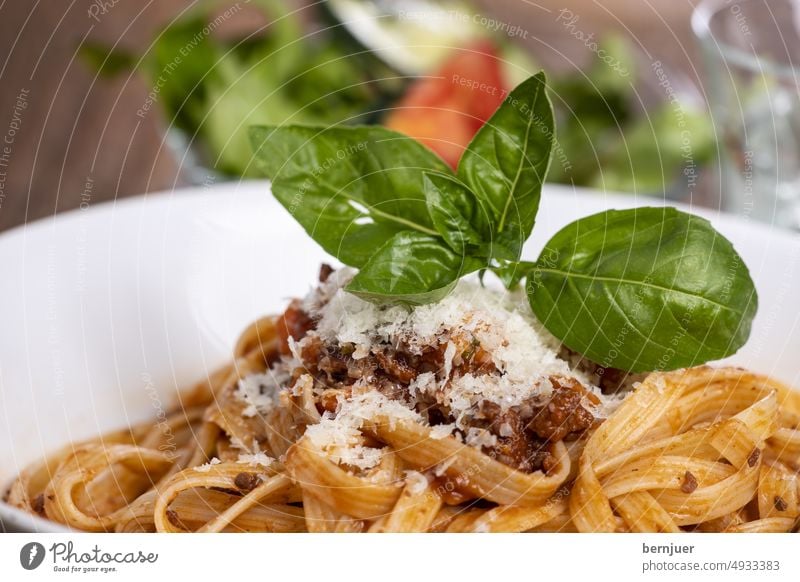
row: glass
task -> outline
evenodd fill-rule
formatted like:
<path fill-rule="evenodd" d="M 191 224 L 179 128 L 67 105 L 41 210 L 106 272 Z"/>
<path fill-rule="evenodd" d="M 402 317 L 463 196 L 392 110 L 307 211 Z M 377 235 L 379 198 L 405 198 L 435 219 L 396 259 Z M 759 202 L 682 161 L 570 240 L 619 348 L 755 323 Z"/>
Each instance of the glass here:
<path fill-rule="evenodd" d="M 711 112 L 720 145 L 722 207 L 728 211 L 780 226 L 800 229 L 800 96 L 798 81 L 800 77 L 800 0 L 705 0 L 695 9 L 691 25 L 699 40 L 705 63 L 706 85 Z"/>

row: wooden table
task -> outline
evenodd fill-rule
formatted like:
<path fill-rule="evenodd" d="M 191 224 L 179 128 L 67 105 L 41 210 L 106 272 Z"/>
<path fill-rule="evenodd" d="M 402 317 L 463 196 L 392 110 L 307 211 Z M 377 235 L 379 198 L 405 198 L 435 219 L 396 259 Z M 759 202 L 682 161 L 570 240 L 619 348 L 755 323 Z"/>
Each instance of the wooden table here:
<path fill-rule="evenodd" d="M 76 58 L 76 47 L 87 38 L 141 50 L 156 29 L 192 3 L 187 0 L 78 0 L 71 2 L 49 2 L 38 0 L 16 0 L 0 6 L 0 135 L 0 231 L 63 211 L 145 192 L 173 188 L 180 183 L 176 165 L 163 143 L 165 121 L 156 113 L 140 118 L 137 114 L 149 90 L 137 75 L 125 75 L 110 81 L 97 78 Z M 693 5 L 689 0 L 639 0 L 573 1 L 483 0 L 483 12 L 502 21 L 518 25 L 525 31 L 517 39 L 531 49 L 547 69 L 579 66 L 594 57 L 586 42 L 588 35 L 597 36 L 609 28 L 627 32 L 652 58 L 671 62 L 693 75 L 694 47 L 687 22 Z"/>

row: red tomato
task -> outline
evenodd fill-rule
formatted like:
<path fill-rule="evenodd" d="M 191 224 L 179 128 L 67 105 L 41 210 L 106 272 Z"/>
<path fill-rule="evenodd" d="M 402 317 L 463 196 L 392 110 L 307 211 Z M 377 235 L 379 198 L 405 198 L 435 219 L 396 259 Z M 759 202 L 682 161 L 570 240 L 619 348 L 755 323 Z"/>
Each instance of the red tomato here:
<path fill-rule="evenodd" d="M 455 168 L 462 153 L 474 135 L 501 103 L 509 90 L 503 78 L 501 67 L 494 45 L 488 41 L 482 41 L 469 47 L 454 49 L 454 53 L 434 75 L 423 77 L 413 83 L 402 99 L 397 103 L 385 120 L 387 126 L 417 139 L 439 154 L 451 167 Z"/>
<path fill-rule="evenodd" d="M 438 154 L 451 167 L 456 168 L 461 155 L 477 129 L 473 127 L 464 114 L 458 110 L 430 106 L 418 109 L 403 109 L 392 115 L 388 123 L 389 127 L 416 139 Z"/>

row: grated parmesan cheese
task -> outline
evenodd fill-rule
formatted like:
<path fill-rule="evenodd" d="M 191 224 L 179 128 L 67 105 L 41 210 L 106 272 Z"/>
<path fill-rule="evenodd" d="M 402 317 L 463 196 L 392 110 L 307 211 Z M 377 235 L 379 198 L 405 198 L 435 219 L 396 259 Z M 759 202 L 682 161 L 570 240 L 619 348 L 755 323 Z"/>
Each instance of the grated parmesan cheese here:
<path fill-rule="evenodd" d="M 259 452 L 254 454 L 241 454 L 238 456 L 237 463 L 242 464 L 247 464 L 251 466 L 256 466 L 269 467 L 275 460 L 262 452 Z"/>
<path fill-rule="evenodd" d="M 427 393 L 431 394 L 434 393 L 437 387 L 436 376 L 433 372 L 426 372 L 418 375 L 409 385 L 408 389 L 411 396 L 415 397 L 420 393 L 426 394 Z"/>
<path fill-rule="evenodd" d="M 366 421 L 385 416 L 389 421 L 408 420 L 421 423 L 422 419 L 417 413 L 399 402 L 391 400 L 377 391 L 367 390 L 348 399 L 339 398 L 336 414 L 325 413 L 318 424 L 308 426 L 304 434 L 314 446 L 335 462 L 356 467 L 362 470 L 369 469 L 379 464 L 383 454 L 383 450 L 364 446 L 360 430 Z"/>
<path fill-rule="evenodd" d="M 548 397 L 553 391 L 549 376 L 574 377 L 595 393 L 600 394 L 584 374 L 571 369 L 569 363 L 558 357 L 559 342 L 538 323 L 524 297 L 484 287 L 475 278 L 459 281 L 454 291 L 440 302 L 413 308 L 375 305 L 326 283 L 323 293 L 329 303 L 316 299 L 307 299 L 306 304 L 318 320 L 316 334 L 327 344 L 354 344 L 354 358 L 362 358 L 388 345 L 404 344 L 413 353 L 421 353 L 424 347 L 445 345 L 443 367 L 436 374 L 428 372 L 419 375 L 408 387 L 413 398 L 422 393 L 437 396 L 437 400 L 450 407 L 455 417 L 461 419 L 465 413 L 481 400 L 491 401 L 506 409 L 534 396 Z M 454 366 L 468 347 L 477 344 L 489 354 L 497 373 L 476 376 L 469 374 L 453 377 Z M 345 285 L 351 276 L 350 271 L 337 280 L 336 284 Z"/>
<path fill-rule="evenodd" d="M 431 427 L 429 435 L 431 439 L 440 440 L 451 435 L 456 428 L 456 423 L 451 423 L 447 424 L 436 425 Z"/>
<path fill-rule="evenodd" d="M 458 458 L 454 455 L 443 462 L 437 465 L 434 470 L 434 474 L 436 477 L 440 477 L 446 474 L 446 472 L 449 468 Z"/>
<path fill-rule="evenodd" d="M 418 471 L 409 470 L 405 472 L 405 482 L 409 492 L 410 493 L 415 496 L 424 493 L 427 488 L 429 483 L 427 477 Z"/>
<path fill-rule="evenodd" d="M 493 447 L 497 445 L 497 437 L 487 430 L 482 428 L 470 427 L 467 431 L 465 439 L 466 444 L 477 448 L 486 447 Z"/>
<path fill-rule="evenodd" d="M 194 467 L 195 472 L 196 471 L 205 473 L 209 471 L 213 466 L 221 463 L 221 459 L 214 457 L 207 463 Z"/>
<path fill-rule="evenodd" d="M 237 398 L 247 405 L 241 414 L 245 417 L 253 417 L 259 414 L 265 414 L 272 410 L 277 402 L 279 392 L 290 379 L 289 366 L 285 365 L 275 365 L 264 373 L 256 373 L 247 375 L 239 380 L 235 394 Z"/>

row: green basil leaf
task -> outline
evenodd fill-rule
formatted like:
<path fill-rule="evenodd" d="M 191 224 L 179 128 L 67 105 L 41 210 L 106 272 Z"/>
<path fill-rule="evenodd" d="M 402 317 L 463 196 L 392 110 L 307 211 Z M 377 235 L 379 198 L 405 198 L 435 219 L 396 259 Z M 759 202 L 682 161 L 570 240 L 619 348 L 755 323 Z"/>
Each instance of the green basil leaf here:
<path fill-rule="evenodd" d="M 436 229 L 448 245 L 457 253 L 466 254 L 469 248 L 484 247 L 491 239 L 491 230 L 485 208 L 471 191 L 455 178 L 446 175 L 427 172 L 424 175 L 424 190 L 428 211 Z"/>
<path fill-rule="evenodd" d="M 504 261 L 499 264 L 492 267 L 492 270 L 505 286 L 509 290 L 517 288 L 522 280 L 528 276 L 531 271 L 535 269 L 536 264 L 528 261 Z"/>
<path fill-rule="evenodd" d="M 538 209 L 542 186 L 548 169 L 554 134 L 554 120 L 552 106 L 546 93 L 544 73 L 538 73 L 515 88 L 494 114 L 475 136 L 461 158 L 458 169 L 458 176 L 487 206 L 492 219 L 495 243 L 512 251 L 515 259 L 519 258 L 522 246 L 531 233 Z"/>
<path fill-rule="evenodd" d="M 746 342 L 757 307 L 757 293 L 746 266 L 729 241 L 703 219 L 671 208 L 639 208 L 628 210 L 604 212 L 570 223 L 548 242 L 528 279 L 527 290 L 531 306 L 540 321 L 567 346 L 603 366 L 637 372 L 674 369 L 696 365 L 732 355 Z"/>
<path fill-rule="evenodd" d="M 447 174 L 448 168 L 435 154 L 414 139 L 378 126 L 360 127 L 255 126 L 251 128 L 250 133 L 256 164 L 272 181 L 272 192 L 316 242 L 343 262 L 354 267 L 362 267 L 377 249 L 401 231 L 410 230 L 428 235 L 439 236 L 424 202 L 423 170 Z"/>
<path fill-rule="evenodd" d="M 479 269 L 484 264 L 479 260 L 462 256 L 446 246 L 440 238 L 415 231 L 401 231 L 384 244 L 359 271 L 345 289 L 369 301 L 417 305 L 439 301 L 451 291 L 461 276 Z"/>

